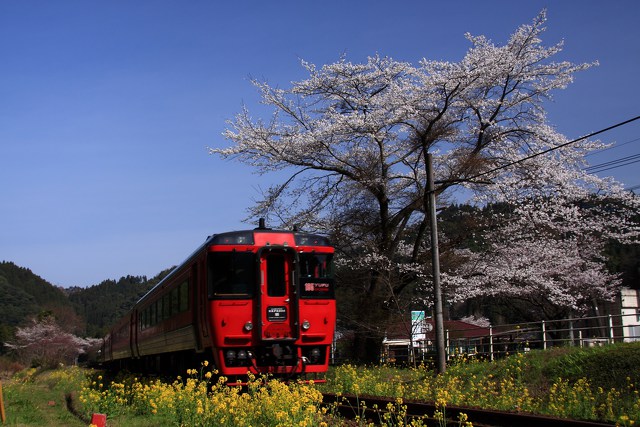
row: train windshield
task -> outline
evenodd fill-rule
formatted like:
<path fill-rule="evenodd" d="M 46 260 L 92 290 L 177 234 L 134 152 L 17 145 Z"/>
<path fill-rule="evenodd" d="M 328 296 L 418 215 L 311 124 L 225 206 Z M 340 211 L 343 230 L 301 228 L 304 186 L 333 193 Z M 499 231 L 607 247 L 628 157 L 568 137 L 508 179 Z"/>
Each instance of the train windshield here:
<path fill-rule="evenodd" d="M 210 298 L 249 298 L 253 296 L 256 278 L 256 271 L 255 254 L 247 252 L 233 252 L 213 252 L 209 254 L 208 265 L 208 289 Z"/>
<path fill-rule="evenodd" d="M 301 297 L 306 298 L 334 298 L 334 291 L 332 254 L 302 253 L 299 257 L 299 273 L 301 289 Z"/>

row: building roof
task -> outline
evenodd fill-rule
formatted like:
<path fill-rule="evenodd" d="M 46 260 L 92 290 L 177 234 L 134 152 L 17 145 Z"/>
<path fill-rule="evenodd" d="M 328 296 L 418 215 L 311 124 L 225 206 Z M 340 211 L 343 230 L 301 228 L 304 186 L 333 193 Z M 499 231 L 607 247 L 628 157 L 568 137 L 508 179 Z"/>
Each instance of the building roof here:
<path fill-rule="evenodd" d="M 489 328 L 458 320 L 444 320 L 444 329 L 449 332 L 449 338 L 472 338 L 485 336 L 489 335 Z M 411 332 L 411 321 L 399 322 L 388 326 L 386 330 L 386 340 L 406 340 L 410 339 Z M 426 318 L 426 329 L 424 339 L 431 340 L 435 340 L 435 327 L 433 318 Z M 414 335 L 420 331 L 414 330 Z"/>

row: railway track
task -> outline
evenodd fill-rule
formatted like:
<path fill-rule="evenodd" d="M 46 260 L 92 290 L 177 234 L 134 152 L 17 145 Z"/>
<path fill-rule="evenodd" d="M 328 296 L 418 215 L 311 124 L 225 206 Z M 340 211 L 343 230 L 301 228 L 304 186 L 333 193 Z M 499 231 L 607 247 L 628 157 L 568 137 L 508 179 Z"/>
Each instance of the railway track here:
<path fill-rule="evenodd" d="M 458 416 L 462 413 L 466 414 L 470 422 L 476 427 L 610 427 L 616 425 L 607 423 L 566 419 L 554 417 L 530 414 L 465 407 L 447 405 L 445 415 L 447 419 L 447 425 L 459 426 Z M 389 403 L 396 405 L 396 399 L 371 396 L 339 395 L 331 393 L 323 393 L 323 403 L 327 405 L 335 405 L 337 412 L 346 419 L 353 419 L 357 416 L 375 423 L 382 419 Z M 440 422 L 433 417 L 437 409 L 434 403 L 403 400 L 402 406 L 406 406 L 406 414 L 407 418 L 422 417 L 426 426 L 442 426 Z"/>

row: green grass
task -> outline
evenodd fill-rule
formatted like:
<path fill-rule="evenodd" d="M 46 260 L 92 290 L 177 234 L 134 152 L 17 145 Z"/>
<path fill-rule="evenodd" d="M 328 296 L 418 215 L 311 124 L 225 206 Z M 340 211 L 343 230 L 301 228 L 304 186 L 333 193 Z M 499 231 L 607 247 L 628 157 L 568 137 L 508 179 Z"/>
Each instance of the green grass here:
<path fill-rule="evenodd" d="M 627 377 L 640 382 L 640 343 L 628 343 L 599 347 L 553 351 L 545 357 L 544 363 L 540 363 L 541 367 L 541 375 L 550 379 L 562 378 L 573 381 L 583 377 L 589 378 L 592 383 L 604 389 L 614 388 L 619 389 L 626 387 Z M 537 358 L 541 358 L 545 355 L 536 355 Z"/>
<path fill-rule="evenodd" d="M 85 426 L 89 425 L 75 416 L 67 410 L 65 394 L 75 391 L 75 383 L 61 380 L 55 377 L 55 371 L 48 371 L 40 373 L 31 370 L 27 373 L 20 373 L 7 381 L 3 381 L 3 397 L 5 408 L 7 426 Z"/>

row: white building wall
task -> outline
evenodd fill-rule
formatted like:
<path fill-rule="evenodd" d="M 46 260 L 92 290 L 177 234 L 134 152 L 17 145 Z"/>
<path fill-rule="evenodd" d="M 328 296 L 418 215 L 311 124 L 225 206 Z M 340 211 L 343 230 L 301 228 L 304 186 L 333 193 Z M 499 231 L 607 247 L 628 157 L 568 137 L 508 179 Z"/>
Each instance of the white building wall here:
<path fill-rule="evenodd" d="M 626 288 L 621 288 L 621 310 L 624 340 L 625 342 L 640 341 L 640 296 L 638 290 Z"/>

